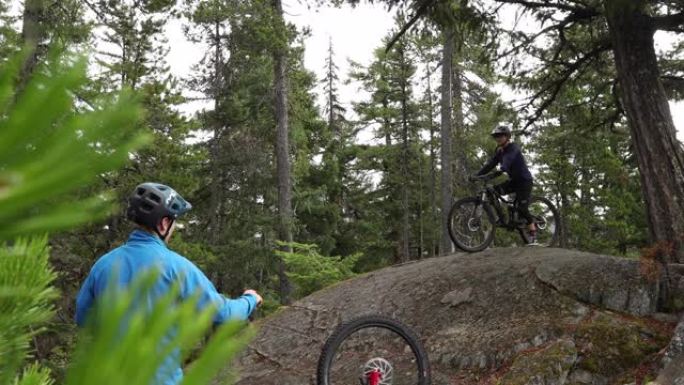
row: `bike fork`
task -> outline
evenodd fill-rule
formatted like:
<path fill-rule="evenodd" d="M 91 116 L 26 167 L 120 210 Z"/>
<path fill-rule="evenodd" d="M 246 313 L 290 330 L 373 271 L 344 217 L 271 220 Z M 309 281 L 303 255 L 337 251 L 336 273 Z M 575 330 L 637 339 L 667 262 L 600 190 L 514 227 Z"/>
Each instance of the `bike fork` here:
<path fill-rule="evenodd" d="M 486 197 L 486 192 L 483 192 L 479 203 L 476 203 L 473 213 L 473 217 L 477 218 L 481 217 L 483 208 L 484 206 L 484 202 L 486 201 L 487 195 Z"/>

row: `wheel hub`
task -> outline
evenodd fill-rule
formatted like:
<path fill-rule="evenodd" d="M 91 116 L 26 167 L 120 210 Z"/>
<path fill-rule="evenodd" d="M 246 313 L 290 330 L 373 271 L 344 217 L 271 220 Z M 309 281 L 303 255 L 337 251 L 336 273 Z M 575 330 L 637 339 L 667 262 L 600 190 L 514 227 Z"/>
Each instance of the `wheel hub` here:
<path fill-rule="evenodd" d="M 547 225 L 547 221 L 546 220 L 542 218 L 541 220 L 536 223 L 537 227 L 542 230 L 546 229 Z"/>
<path fill-rule="evenodd" d="M 475 232 L 479 230 L 481 225 L 481 222 L 479 218 L 469 218 L 468 221 L 468 225 L 467 223 L 468 228 L 471 232 Z"/>
<path fill-rule="evenodd" d="M 389 361 L 381 357 L 377 357 L 370 360 L 364 365 L 362 378 L 363 378 L 364 385 L 392 385 L 393 368 Z"/>

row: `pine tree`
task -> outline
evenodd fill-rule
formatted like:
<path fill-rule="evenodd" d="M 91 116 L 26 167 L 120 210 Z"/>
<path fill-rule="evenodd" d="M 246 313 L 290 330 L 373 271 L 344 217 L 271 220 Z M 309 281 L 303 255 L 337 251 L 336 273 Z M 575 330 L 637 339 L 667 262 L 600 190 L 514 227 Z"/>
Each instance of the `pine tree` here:
<path fill-rule="evenodd" d="M 437 111 L 436 106 L 438 100 L 433 85 L 436 70 L 439 64 L 439 55 L 437 51 L 439 44 L 438 38 L 431 29 L 429 25 L 423 25 L 420 31 L 410 37 L 417 55 L 418 60 L 423 68 L 425 74 L 420 79 L 421 83 L 425 84 L 424 94 L 418 109 L 424 114 L 422 129 L 427 131 L 429 136 L 428 144 L 429 160 L 428 170 L 429 176 L 429 198 L 430 214 L 426 220 L 421 222 L 421 240 L 425 231 L 426 241 L 429 246 L 428 256 L 432 257 L 439 253 L 439 243 L 441 231 L 441 221 L 438 210 L 439 204 L 438 199 L 439 189 L 437 183 L 437 175 L 438 171 L 437 154 L 440 147 L 438 142 L 439 138 L 438 126 L 435 121 Z"/>
<path fill-rule="evenodd" d="M 0 3 L 0 60 L 5 61 L 10 57 L 10 55 L 18 50 L 19 46 L 20 34 L 12 27 L 16 22 L 16 17 L 11 16 L 9 12 L 10 10 L 10 2 L 7 0 L 2 0 Z"/>
<path fill-rule="evenodd" d="M 189 164 L 194 156 L 184 142 L 189 133 L 189 125 L 175 107 L 183 102 L 176 80 L 170 74 L 164 58 L 168 51 L 168 43 L 164 37 L 164 28 L 170 17 L 176 14 L 175 1 L 163 0 L 151 1 L 138 8 L 137 2 L 126 1 L 114 2 L 99 0 L 86 3 L 97 17 L 97 22 L 104 26 L 95 37 L 104 48 L 98 54 L 94 70 L 94 81 L 87 93 L 92 94 L 117 92 L 122 89 L 131 89 L 139 95 L 146 113 L 140 127 L 153 134 L 155 145 L 135 153 L 133 165 L 121 173 L 107 176 L 105 182 L 110 186 L 116 186 L 121 204 L 125 204 L 127 196 L 134 186 L 144 181 L 161 181 L 187 193 L 194 190 L 197 182 L 193 175 L 193 169 Z M 106 249 L 124 237 L 128 229 L 121 220 L 122 216 L 118 215 L 111 218 L 108 224 Z"/>
<path fill-rule="evenodd" d="M 371 101 L 358 103 L 354 105 L 364 124 L 377 123 L 377 136 L 384 139 L 384 145 L 369 149 L 366 154 L 379 166 L 384 176 L 377 192 L 383 191 L 382 203 L 377 205 L 388 214 L 389 228 L 384 229 L 395 244 L 392 254 L 395 261 L 405 261 L 411 257 L 411 250 L 419 250 L 418 254 L 422 253 L 420 238 L 420 226 L 424 204 L 417 198 L 424 196 L 421 191 L 423 171 L 419 165 L 424 164 L 422 146 L 418 133 L 419 121 L 416 101 L 413 95 L 412 79 L 416 71 L 408 42 L 402 40 L 389 52 L 384 52 L 383 48 L 376 50 L 376 61 L 365 71 L 357 69 L 351 76 L 362 81 L 366 90 L 371 93 Z M 417 224 L 417 232 L 413 231 L 412 224 Z"/>
<path fill-rule="evenodd" d="M 22 15 L 22 27 L 19 37 L 19 45 L 29 48 L 28 56 L 24 59 L 17 83 L 18 90 L 23 88 L 41 61 L 47 59 L 47 53 L 51 50 L 59 52 L 72 48 L 73 45 L 86 42 L 89 34 L 89 27 L 84 20 L 83 7 L 79 1 L 73 0 L 61 1 L 58 6 L 45 0 L 25 0 Z M 8 42 L 16 44 L 16 34 L 9 31 L 11 27 L 7 23 L 4 35 L 8 38 Z M 12 22 L 11 18 L 7 18 L 3 21 Z"/>
<path fill-rule="evenodd" d="M 202 1 L 187 10 L 191 22 L 187 28 L 191 39 L 202 39 L 212 48 L 196 66 L 189 86 L 213 103 L 196 116 L 196 125 L 215 134 L 209 143 L 197 143 L 197 149 L 208 150 L 209 160 L 201 170 L 202 186 L 198 191 L 197 224 L 187 231 L 194 250 L 202 249 L 207 269 L 219 289 L 229 293 L 247 287 L 262 287 L 272 298 L 281 299 L 281 288 L 271 286 L 274 276 L 278 276 L 280 267 L 272 253 L 279 239 L 278 192 L 276 174 L 276 155 L 273 150 L 277 139 L 275 106 L 271 101 L 275 74 L 273 57 L 274 43 L 281 43 L 275 38 L 280 33 L 274 21 L 272 4 L 261 1 L 238 1 L 232 2 Z M 288 157 L 292 162 L 292 181 L 297 184 L 292 199 L 298 210 L 293 225 L 293 238 L 307 242 L 320 234 L 309 232 L 300 217 L 307 218 L 313 204 L 321 196 L 307 183 L 314 172 L 310 159 L 312 153 L 323 147 L 321 136 L 325 126 L 316 110 L 311 92 L 315 84 L 313 75 L 303 68 L 303 52 L 295 30 L 287 28 L 289 43 L 286 67 L 288 79 L 288 123 L 292 145 Z M 208 242 L 210 247 L 199 246 L 199 242 Z"/>
<path fill-rule="evenodd" d="M 227 58 L 232 56 L 236 44 L 229 42 L 230 21 L 239 12 L 237 5 L 233 2 L 211 1 L 201 1 L 187 11 L 188 17 L 193 23 L 186 30 L 186 35 L 194 42 L 207 44 L 209 48 L 200 62 L 196 66 L 196 73 L 188 83 L 191 89 L 202 94 L 213 103 L 213 109 L 203 111 L 198 117 L 199 123 L 204 130 L 211 132 L 213 136 L 209 141 L 210 187 L 210 203 L 207 214 L 209 219 L 206 230 L 206 240 L 215 245 L 219 244 L 223 226 L 222 222 L 225 184 L 223 178 L 222 151 L 222 143 L 231 130 L 231 123 L 223 106 L 230 98 L 229 94 L 233 88 L 231 72 L 236 72 L 228 67 Z"/>
<path fill-rule="evenodd" d="M 529 32 L 517 30 L 509 31 L 509 39 L 503 47 L 503 56 L 525 49 L 532 53 L 540 65 L 535 68 L 543 76 L 538 89 L 528 101 L 532 111 L 525 125 L 526 129 L 536 123 L 548 107 L 555 103 L 560 92 L 575 76 L 580 76 L 586 68 L 600 63 L 605 52 L 609 52 L 619 81 L 617 93 L 628 120 L 640 172 L 642 193 L 646 204 L 650 238 L 655 242 L 673 245 L 674 251 L 662 262 L 681 262 L 684 258 L 684 243 L 681 239 L 684 228 L 684 218 L 676 214 L 684 211 L 684 149 L 679 145 L 664 85 L 669 82 L 661 76 L 658 56 L 654 44 L 654 34 L 658 31 L 682 33 L 681 25 L 684 20 L 684 7 L 681 2 L 665 0 L 648 1 L 607 0 L 603 2 L 579 2 L 572 0 L 558 0 L 543 2 L 531 2 L 515 0 L 495 0 L 492 6 L 497 7 L 503 4 L 518 4 L 522 10 L 543 23 L 542 29 Z M 414 23 L 422 17 L 446 14 L 439 6 L 451 7 L 451 1 L 437 2 L 414 0 L 409 4 L 415 11 Z M 467 7 L 468 2 L 461 2 L 459 10 L 467 10 L 471 20 L 489 20 L 493 9 L 484 2 L 476 2 Z M 541 39 L 548 39 L 559 44 L 552 50 L 539 49 Z M 571 36 L 587 31 L 587 40 L 578 46 Z M 487 29 L 495 33 L 501 29 L 489 22 Z M 397 5 L 397 0 L 385 0 L 388 5 Z M 454 25 L 454 19 L 444 25 Z M 402 33 L 409 29 L 410 23 Z"/>
<path fill-rule="evenodd" d="M 286 242 L 284 251 L 289 252 L 293 251 L 287 245 L 293 241 L 292 183 L 290 161 L 290 134 L 288 122 L 288 96 L 289 92 L 288 85 L 287 62 L 289 43 L 289 39 L 284 18 L 282 0 L 273 0 L 273 21 L 276 43 L 272 48 L 274 72 L 274 96 L 276 127 L 277 137 L 275 146 L 276 150 L 278 189 L 279 239 Z M 285 263 L 281 262 L 279 272 L 281 302 L 288 305 L 291 288 L 285 272 Z"/>

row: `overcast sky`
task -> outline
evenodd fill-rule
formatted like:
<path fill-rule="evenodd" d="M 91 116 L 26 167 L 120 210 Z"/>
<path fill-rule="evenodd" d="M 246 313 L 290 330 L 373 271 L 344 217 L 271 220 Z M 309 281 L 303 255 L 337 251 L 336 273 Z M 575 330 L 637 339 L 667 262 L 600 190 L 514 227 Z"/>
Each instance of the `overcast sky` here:
<path fill-rule="evenodd" d="M 329 41 L 332 40 L 341 77 L 345 78 L 349 68 L 347 58 L 364 64 L 369 64 L 372 59 L 373 50 L 381 45 L 381 40 L 393 26 L 393 16 L 382 6 L 363 3 L 355 8 L 344 6 L 340 8 L 324 7 L 308 9 L 300 0 L 284 0 L 284 9 L 288 20 L 301 28 L 309 27 L 312 33 L 305 41 L 305 66 L 316 73 L 319 78 L 324 78 L 324 67 Z M 202 56 L 201 49 L 186 42 L 180 30 L 180 21 L 175 21 L 168 28 L 169 37 L 173 43 L 168 60 L 174 73 L 181 77 L 189 71 L 190 66 Z M 670 104 L 679 139 L 684 141 L 684 102 Z M 364 96 L 359 90 L 357 84 L 341 85 L 341 100 L 348 107 L 352 101 Z M 656 48 L 662 49 L 671 46 L 675 40 L 673 36 L 660 33 L 656 36 Z M 199 102 L 186 106 L 186 110 L 191 111 L 200 107 Z M 506 100 L 512 100 L 523 97 L 513 94 L 503 95 Z M 319 104 L 325 103 L 319 86 Z"/>
<path fill-rule="evenodd" d="M 348 58 L 366 65 L 371 62 L 374 49 L 380 45 L 382 39 L 393 26 L 392 15 L 382 6 L 363 3 L 355 8 L 344 6 L 340 8 L 328 7 L 309 8 L 303 4 L 307 0 L 283 0 L 286 18 L 300 28 L 309 27 L 312 33 L 305 41 L 305 66 L 320 78 L 324 77 L 324 67 L 329 41 L 332 40 L 335 49 L 337 64 L 340 69 L 340 76 L 344 79 L 349 71 Z M 185 40 L 180 27 L 182 21 L 172 20 L 167 28 L 167 33 L 171 44 L 168 62 L 174 74 L 181 79 L 190 72 L 190 67 L 201 58 L 203 48 L 191 44 Z M 671 110 L 680 141 L 684 141 L 684 102 L 670 103 Z M 365 97 L 359 90 L 357 84 L 341 85 L 341 100 L 348 107 L 350 102 Z M 674 34 L 669 35 L 659 32 L 656 36 L 656 49 L 662 49 L 672 45 L 675 41 Z M 191 103 L 183 107 L 184 112 L 190 112 L 202 107 L 202 103 Z M 514 100 L 523 96 L 513 94 L 502 95 L 507 100 Z M 16 11 L 20 9 L 20 0 L 14 0 L 13 4 Z M 323 102 L 319 86 L 319 103 Z"/>
<path fill-rule="evenodd" d="M 381 44 L 381 40 L 393 26 L 393 16 L 383 7 L 363 4 L 353 8 L 347 5 L 339 8 L 325 7 L 309 9 L 298 0 L 284 0 L 283 4 L 286 19 L 296 25 L 300 30 L 306 27 L 310 28 L 311 34 L 305 41 L 305 66 L 316 74 L 319 79 L 323 79 L 325 72 L 325 62 L 328 52 L 329 41 L 333 43 L 336 62 L 341 80 L 345 80 L 349 70 L 348 59 L 353 60 L 362 64 L 369 64 L 372 60 L 373 50 Z M 194 45 L 186 41 L 180 27 L 183 21 L 174 19 L 167 28 L 167 34 L 172 42 L 168 62 L 172 70 L 177 76 L 182 77 L 190 71 L 190 67 L 200 59 L 205 48 Z M 340 85 L 341 100 L 348 107 L 353 99 L 358 100 L 358 84 Z M 200 107 L 203 103 L 193 103 L 185 107 L 185 111 L 193 111 Z M 316 92 L 322 96 L 322 87 L 318 86 Z M 321 97 L 320 102 L 325 102 Z"/>

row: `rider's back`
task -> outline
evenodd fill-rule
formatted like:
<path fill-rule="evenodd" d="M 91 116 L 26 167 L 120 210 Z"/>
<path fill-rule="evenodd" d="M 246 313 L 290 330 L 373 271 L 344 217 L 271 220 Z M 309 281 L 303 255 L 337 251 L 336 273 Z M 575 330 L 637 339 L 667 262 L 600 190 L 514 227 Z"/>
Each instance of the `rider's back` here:
<path fill-rule="evenodd" d="M 158 269 L 159 277 L 155 283 L 136 304 L 136 309 L 143 305 L 145 311 L 150 311 L 159 298 L 169 293 L 174 283 L 179 282 L 179 299 L 184 300 L 196 294 L 200 294 L 198 306 L 203 307 L 210 303 L 214 304 L 218 310 L 214 320 L 217 324 L 230 319 L 246 319 L 256 306 L 256 301 L 248 296 L 244 296 L 236 300 L 229 300 L 218 293 L 213 285 L 197 267 L 187 259 L 167 248 L 163 241 L 151 234 L 141 230 L 135 230 L 124 245 L 116 248 L 104 255 L 96 262 L 79 293 L 77 300 L 76 321 L 78 325 L 83 326 L 88 318 L 88 313 L 105 291 L 115 287 L 123 289 L 128 288 L 137 278 L 153 269 Z M 155 385 L 174 385 L 179 383 L 182 378 L 182 371 L 180 365 L 180 354 L 178 349 L 165 359 L 156 376 Z"/>
<path fill-rule="evenodd" d="M 110 279 L 116 279 L 119 288 L 127 288 L 138 276 L 157 268 L 160 276 L 149 294 L 154 299 L 168 292 L 172 285 L 182 276 L 192 276 L 196 267 L 185 258 L 167 248 L 160 239 L 140 230 L 136 230 L 131 235 L 127 242 L 104 255 L 93 266 L 77 303 L 77 324 L 84 325 L 86 314 L 92 305 L 89 300 L 97 298 L 102 295 L 111 283 Z M 186 286 L 180 289 L 188 289 Z"/>

